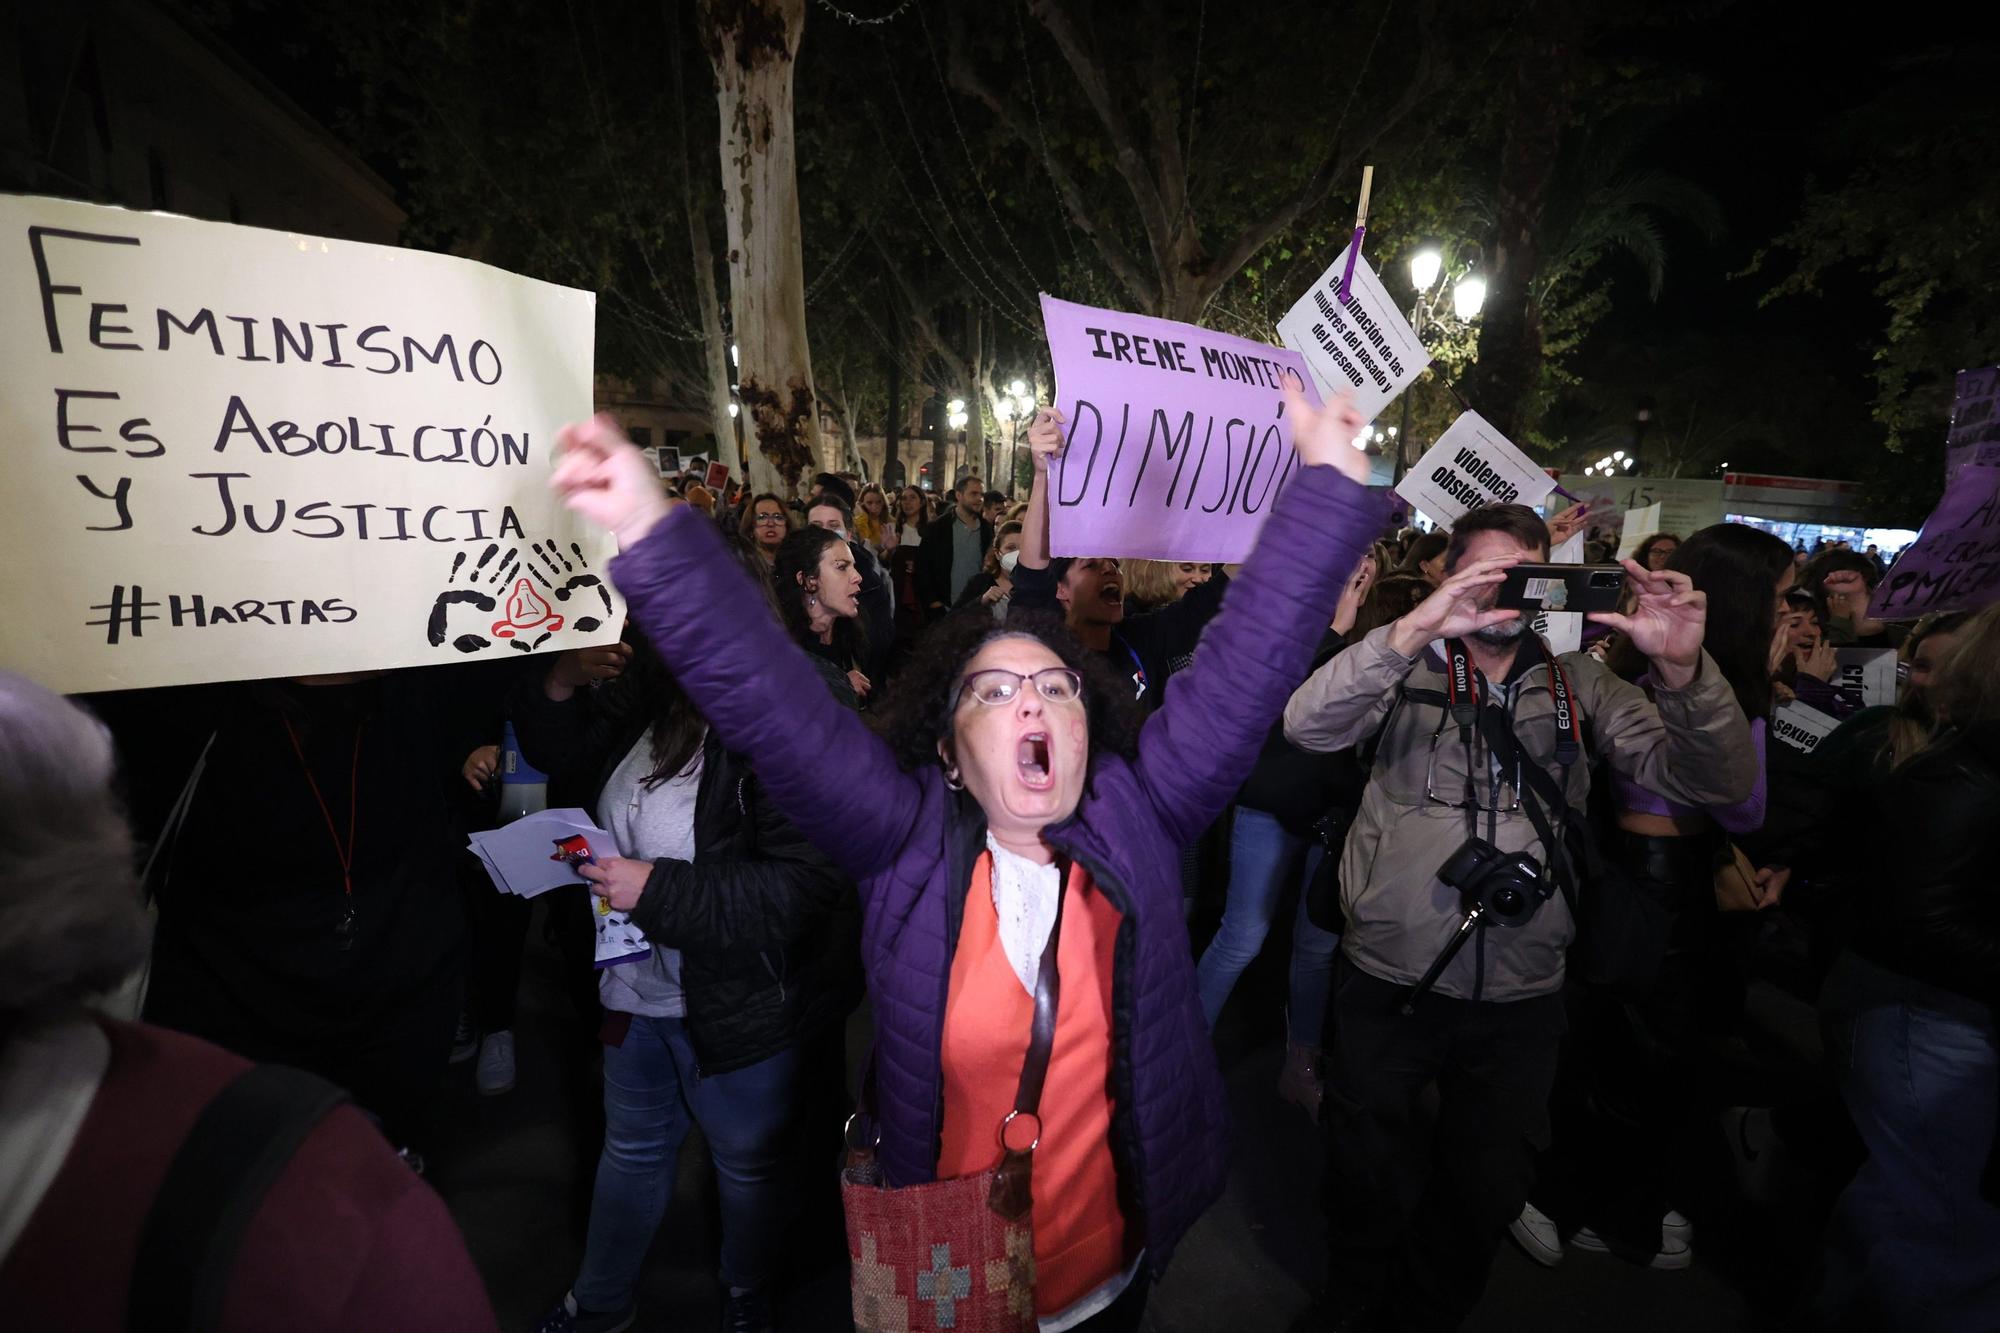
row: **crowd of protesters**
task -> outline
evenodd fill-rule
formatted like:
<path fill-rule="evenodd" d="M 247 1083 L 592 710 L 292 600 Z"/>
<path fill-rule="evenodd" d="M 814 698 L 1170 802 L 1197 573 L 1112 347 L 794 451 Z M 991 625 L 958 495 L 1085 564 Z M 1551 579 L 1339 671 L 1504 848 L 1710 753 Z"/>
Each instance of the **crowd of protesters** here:
<path fill-rule="evenodd" d="M 838 1235 L 841 1129 L 859 1103 L 890 1187 L 973 1175 L 1001 1165 L 1024 1061 L 1037 1061 L 1032 1301 L 1043 1333 L 1136 1329 L 1178 1243 L 1224 1188 L 1232 1142 L 1212 1035 L 1229 1005 L 1283 1035 L 1276 1095 L 1319 1126 L 1327 1265 L 1303 1328 L 1449 1330 L 1468 1319 L 1508 1238 L 1534 1260 L 1731 1269 L 1774 1323 L 1801 1329 L 2000 1329 L 2000 894 L 2000 607 L 1895 624 L 1867 617 L 1882 558 L 1835 547 L 1809 554 L 1743 524 L 1648 535 L 1624 564 L 1625 598 L 1560 655 L 1496 598 L 1511 565 L 1545 561 L 1582 520 L 1492 504 L 1440 532 L 1400 528 L 1364 482 L 1351 410 L 1288 404 L 1301 461 L 1242 567 L 1051 553 L 1046 483 L 1065 423 L 1044 409 L 1019 495 L 967 474 L 942 493 L 822 472 L 787 495 L 658 474 L 604 417 L 569 428 L 555 482 L 573 508 L 615 534 L 629 618 L 618 643 L 515 661 L 63 698 L 0 674 L 0 1303 L 20 1327 L 108 1328 L 165 1308 L 204 1328 L 493 1328 L 480 1276 L 423 1170 L 452 1134 L 434 1111 L 450 1063 L 476 1059 L 479 1092 L 507 1095 L 529 906 L 492 890 L 464 838 L 523 811 L 507 789 L 532 774 L 538 804 L 585 809 L 620 848 L 545 901 L 605 1124 L 575 1273 L 536 1328 L 601 1333 L 635 1326 L 639 1285 L 691 1131 L 706 1144 L 721 1203 L 714 1276 L 725 1329 L 772 1329 L 813 1227 Z M 1772 1053 L 1758 1008 L 1773 993 L 1819 1006 L 1819 1038 L 1802 1059 Z M 652 945 L 643 959 L 592 969 L 592 916 L 626 912 Z M 1895 702 L 1870 707 L 1835 658 L 1844 647 L 1896 654 Z M 1839 724 L 1808 751 L 1780 734 L 1793 706 Z M 1794 1225 L 1777 1282 L 1757 1223 L 1783 1213 Z M 1283 995 L 1249 979 L 1274 944 Z M 873 1026 L 872 1051 L 846 1048 L 857 1011 Z M 63 1259 L 89 1253 L 99 1280 L 78 1283 Z"/>

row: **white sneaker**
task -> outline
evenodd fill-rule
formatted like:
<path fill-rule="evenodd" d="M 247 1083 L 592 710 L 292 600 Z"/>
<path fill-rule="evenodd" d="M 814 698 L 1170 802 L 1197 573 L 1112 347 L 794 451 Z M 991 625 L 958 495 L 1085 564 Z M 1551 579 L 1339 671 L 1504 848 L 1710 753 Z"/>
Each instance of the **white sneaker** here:
<path fill-rule="evenodd" d="M 1563 1258 L 1564 1248 L 1556 1225 L 1553 1220 L 1529 1203 L 1524 1205 L 1522 1212 L 1508 1227 L 1509 1233 L 1528 1256 L 1544 1266 L 1554 1267 Z"/>
<path fill-rule="evenodd" d="M 1663 1249 L 1677 1244 L 1691 1249 L 1693 1234 L 1692 1222 L 1676 1211 L 1669 1211 L 1662 1220 Z"/>
<path fill-rule="evenodd" d="M 1682 1270 L 1692 1265 L 1692 1226 L 1686 1218 L 1674 1211 L 1663 1217 L 1659 1250 L 1648 1256 L 1632 1252 L 1622 1245 L 1615 1250 L 1592 1229 L 1584 1228 L 1573 1235 L 1570 1242 L 1576 1249 L 1596 1253 L 1615 1253 L 1620 1257 L 1656 1270 Z"/>
<path fill-rule="evenodd" d="M 494 1096 L 510 1091 L 516 1083 L 516 1067 L 514 1037 L 511 1031 L 504 1030 L 486 1035 L 480 1046 L 476 1072 L 476 1085 L 481 1095 Z"/>

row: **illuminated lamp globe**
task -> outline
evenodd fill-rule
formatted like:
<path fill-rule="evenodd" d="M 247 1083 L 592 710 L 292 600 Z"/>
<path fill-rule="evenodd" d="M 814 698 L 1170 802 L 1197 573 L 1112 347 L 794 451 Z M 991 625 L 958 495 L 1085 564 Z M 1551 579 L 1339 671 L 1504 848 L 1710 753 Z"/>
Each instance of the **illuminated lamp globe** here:
<path fill-rule="evenodd" d="M 1442 257 L 1435 249 L 1425 248 L 1415 253 L 1410 260 L 1410 274 L 1414 287 L 1420 291 L 1427 291 L 1437 279 L 1442 267 Z"/>
<path fill-rule="evenodd" d="M 1466 277 L 1453 288 L 1453 307 L 1459 319 L 1469 321 L 1477 317 L 1482 307 L 1487 291 L 1487 283 L 1482 277 Z"/>

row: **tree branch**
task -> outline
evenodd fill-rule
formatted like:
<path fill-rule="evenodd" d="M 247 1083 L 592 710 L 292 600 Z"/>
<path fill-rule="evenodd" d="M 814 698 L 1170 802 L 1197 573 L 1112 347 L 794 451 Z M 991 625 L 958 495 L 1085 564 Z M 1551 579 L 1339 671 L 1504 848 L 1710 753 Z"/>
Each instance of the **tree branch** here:
<path fill-rule="evenodd" d="M 1437 12 L 1437 0 L 1424 0 L 1417 10 L 1420 35 L 1418 65 L 1394 105 L 1371 122 L 1375 131 L 1346 151 L 1337 143 L 1297 191 L 1265 219 L 1246 228 L 1207 270 L 1215 279 L 1203 302 L 1246 265 L 1271 240 L 1294 225 L 1301 216 L 1323 203 L 1335 183 L 1349 177 L 1373 148 L 1430 96 L 1445 70 L 1438 60 L 1432 25 Z"/>
<path fill-rule="evenodd" d="M 884 262 L 884 266 L 903 299 L 911 321 L 919 337 L 927 344 L 928 348 L 946 362 L 948 370 L 960 381 L 970 378 L 965 358 L 951 347 L 941 335 L 931 316 L 931 304 L 918 291 L 907 275 L 904 263 L 891 254 L 880 233 L 870 225 L 867 233 Z"/>
<path fill-rule="evenodd" d="M 1143 101 L 1148 117 L 1148 138 L 1151 144 L 1158 188 L 1163 192 L 1163 206 L 1169 222 L 1168 240 L 1190 221 L 1185 186 L 1188 174 L 1179 136 L 1179 119 L 1171 113 L 1172 93 L 1178 83 L 1167 62 L 1167 19 L 1160 0 L 1145 0 L 1145 20 L 1155 36 L 1147 45 L 1150 71 L 1149 86 Z"/>
<path fill-rule="evenodd" d="M 1086 41 L 1059 0 L 1030 0 L 1029 10 L 1051 34 L 1081 89 L 1111 141 L 1118 170 L 1133 198 L 1158 269 L 1164 272 L 1173 219 L 1160 194 L 1159 183 L 1149 177 L 1131 126 L 1111 92 L 1104 67 L 1086 47 Z"/>
<path fill-rule="evenodd" d="M 1102 225 L 1091 211 L 1077 179 L 1044 149 L 1041 155 L 1046 172 L 1055 187 L 1059 202 L 1075 227 L 1089 239 L 1104 264 L 1142 309 L 1158 309 L 1160 283 L 1145 274 L 1135 257 L 1107 226 Z M 1037 152 L 1037 137 L 1012 101 L 1000 97 L 973 69 L 963 50 L 959 31 L 953 30 L 949 53 L 948 76 L 953 87 L 987 107 L 1025 148 Z"/>

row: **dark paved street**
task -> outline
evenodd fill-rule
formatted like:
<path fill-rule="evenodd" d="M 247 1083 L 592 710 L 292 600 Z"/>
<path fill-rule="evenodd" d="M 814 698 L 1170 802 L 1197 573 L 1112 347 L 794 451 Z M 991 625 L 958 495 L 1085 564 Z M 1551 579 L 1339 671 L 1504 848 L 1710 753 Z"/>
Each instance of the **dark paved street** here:
<path fill-rule="evenodd" d="M 598 1130 L 594 1054 L 560 994 L 555 954 L 532 932 L 519 1033 L 520 1085 L 504 1097 L 480 1098 L 473 1089 L 470 1063 L 452 1069 L 447 1108 L 458 1134 L 434 1156 L 432 1176 L 456 1214 L 489 1287 L 504 1330 L 525 1330 L 570 1281 L 578 1260 Z M 1237 1128 L 1229 1190 L 1191 1234 L 1150 1304 L 1147 1325 L 1158 1333 L 1285 1331 L 1305 1308 L 1320 1271 L 1321 1224 L 1315 1196 L 1320 1157 L 1316 1133 L 1297 1109 L 1278 1100 L 1273 1091 L 1280 1059 L 1279 977 L 1269 948 L 1232 999 L 1218 1037 Z M 1752 1256 L 1747 1278 L 1726 1272 L 1696 1237 L 1697 1262 L 1685 1272 L 1653 1272 L 1607 1257 L 1572 1251 L 1555 1270 L 1538 1267 L 1509 1244 L 1500 1253 L 1487 1298 L 1467 1329 L 1642 1333 L 1692 1329 L 1718 1333 L 1769 1326 L 1748 1290 L 1789 1271 L 1811 1250 L 1811 1217 L 1791 1217 L 1788 1243 L 1774 1239 L 1772 1218 L 1760 1209 L 1741 1212 L 1740 1237 L 1723 1248 Z M 640 1329 L 713 1328 L 719 1308 L 711 1277 L 713 1197 L 705 1150 L 694 1136 L 684 1152 L 679 1188 L 642 1279 Z M 786 1295 L 786 1329 L 844 1329 L 845 1271 L 823 1261 Z M 1811 1017 L 1802 1007 L 1766 996 L 1760 1005 L 1769 1026 L 1807 1040 Z M 851 1026 L 850 1058 L 865 1039 L 865 1010 Z M 1792 1278 L 1780 1278 L 1772 1309 L 1782 1309 Z"/>

